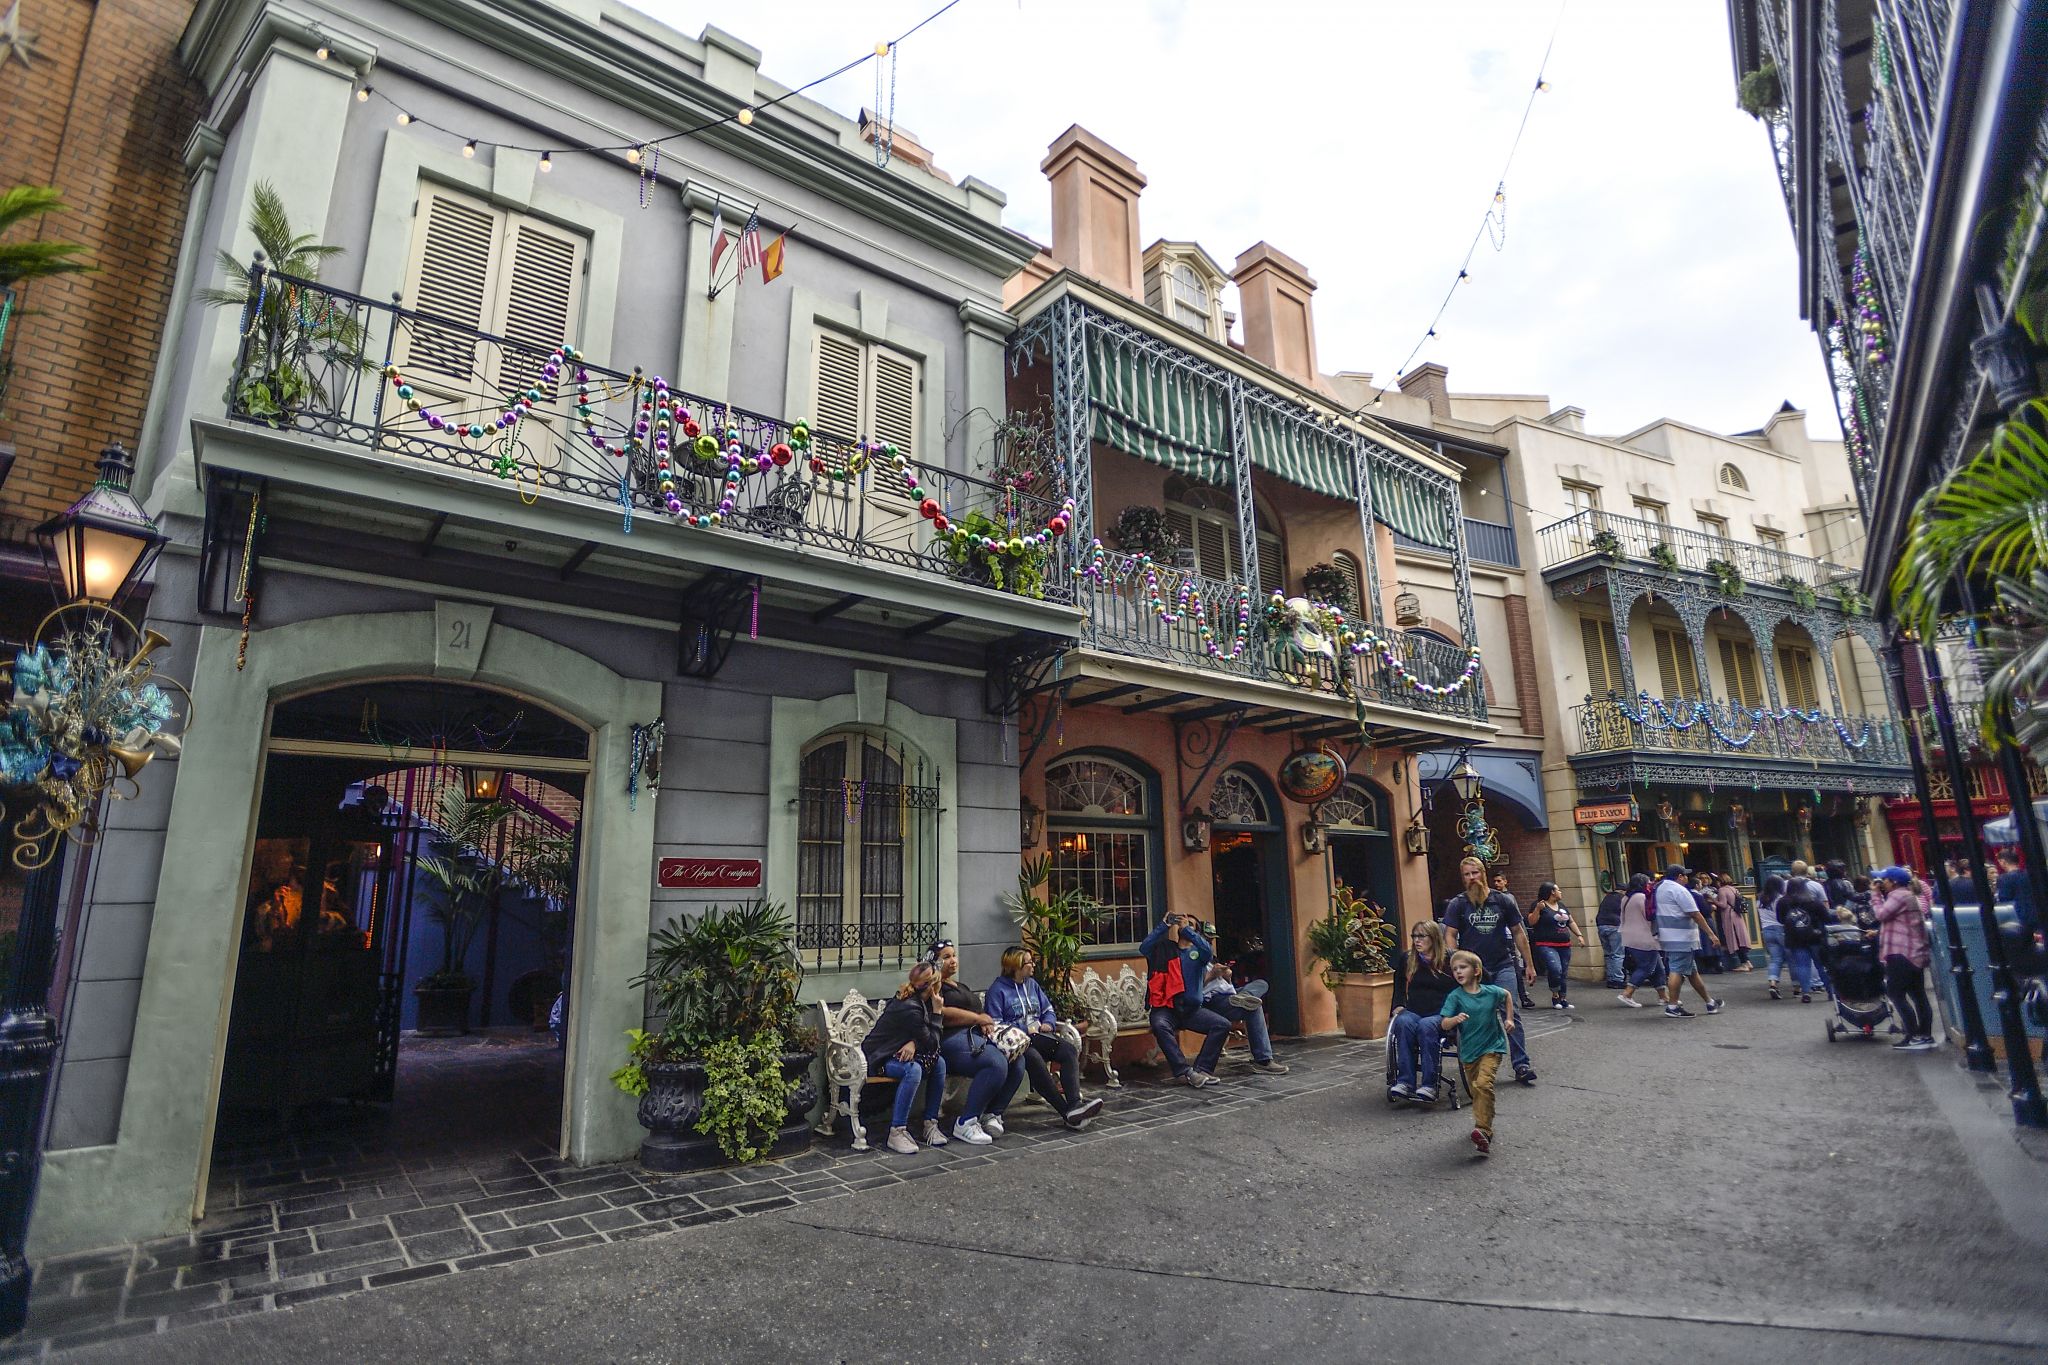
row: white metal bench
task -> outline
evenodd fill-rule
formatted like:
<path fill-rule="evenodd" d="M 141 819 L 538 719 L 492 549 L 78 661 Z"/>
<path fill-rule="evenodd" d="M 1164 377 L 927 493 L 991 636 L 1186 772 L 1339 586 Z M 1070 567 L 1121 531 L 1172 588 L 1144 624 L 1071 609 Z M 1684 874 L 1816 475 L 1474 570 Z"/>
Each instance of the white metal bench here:
<path fill-rule="evenodd" d="M 1074 989 L 1088 1015 L 1088 1034 L 1083 1049 L 1083 1062 L 1091 1052 L 1103 1069 L 1107 1088 L 1123 1088 L 1111 1061 L 1112 1046 L 1117 1036 L 1149 1035 L 1149 1012 L 1146 1006 L 1145 981 L 1126 963 L 1114 976 L 1103 977 L 1092 966 L 1084 969 Z"/>
<path fill-rule="evenodd" d="M 870 1076 L 862 1042 L 874 1026 L 883 1004 L 869 1001 L 858 990 L 849 990 L 840 1003 L 820 1002 L 820 1036 L 827 1082 L 827 1105 L 815 1131 L 828 1137 L 833 1133 L 839 1113 L 847 1115 L 855 1152 L 869 1149 L 860 1115 L 860 1099 L 866 1085 L 895 1086 L 898 1082 L 886 1076 Z M 1084 1045 L 1081 1035 L 1070 1023 L 1059 1021 L 1058 1030 L 1079 1052 Z M 967 1083 L 965 1077 L 949 1079 L 949 1093 L 955 1088 L 954 1081 L 963 1089 Z M 1090 1014 L 1090 1029 L 1096 1028 L 1094 1012 Z M 1109 1084 L 1119 1085 L 1111 1071 Z"/>

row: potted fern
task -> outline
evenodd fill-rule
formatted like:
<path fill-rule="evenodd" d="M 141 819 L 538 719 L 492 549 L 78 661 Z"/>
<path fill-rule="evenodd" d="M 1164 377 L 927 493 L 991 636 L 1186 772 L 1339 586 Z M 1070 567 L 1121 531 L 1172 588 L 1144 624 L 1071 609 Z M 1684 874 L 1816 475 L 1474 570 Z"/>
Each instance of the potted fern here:
<path fill-rule="evenodd" d="M 694 918 L 674 917 L 650 938 L 649 966 L 632 984 L 648 988 L 650 1010 L 664 1020 L 658 1031 L 629 1030 L 627 1062 L 611 1076 L 616 1087 L 639 1100 L 638 1118 L 648 1130 L 639 1159 L 650 1170 L 667 1172 L 785 1155 L 809 1144 L 808 1118 L 817 1096 L 812 1067 L 816 1051 L 816 1033 L 798 1026 L 803 969 L 793 946 L 794 926 L 783 906 L 760 899 L 723 909 L 712 905 Z"/>
<path fill-rule="evenodd" d="M 1797 606 L 1804 610 L 1811 610 L 1817 603 L 1817 596 L 1812 586 L 1796 575 L 1788 572 L 1779 576 L 1775 585 L 1790 594 Z"/>
<path fill-rule="evenodd" d="M 1384 1036 L 1391 1016 L 1393 981 L 1390 954 L 1397 945 L 1396 929 L 1385 921 L 1381 908 L 1338 879 L 1333 890 L 1329 915 L 1310 926 L 1308 938 L 1311 955 L 1324 964 L 1322 983 L 1335 995 L 1340 1026 L 1349 1038 L 1375 1038 Z"/>
<path fill-rule="evenodd" d="M 1745 586 L 1745 580 L 1741 569 L 1731 560 L 1716 558 L 1707 562 L 1705 569 L 1716 581 L 1718 591 L 1724 596 L 1737 597 L 1742 596 Z"/>
<path fill-rule="evenodd" d="M 1667 572 L 1677 572 L 1679 565 L 1678 557 L 1674 548 L 1668 543 L 1661 542 L 1651 547 L 1649 554 L 1651 560 Z"/>

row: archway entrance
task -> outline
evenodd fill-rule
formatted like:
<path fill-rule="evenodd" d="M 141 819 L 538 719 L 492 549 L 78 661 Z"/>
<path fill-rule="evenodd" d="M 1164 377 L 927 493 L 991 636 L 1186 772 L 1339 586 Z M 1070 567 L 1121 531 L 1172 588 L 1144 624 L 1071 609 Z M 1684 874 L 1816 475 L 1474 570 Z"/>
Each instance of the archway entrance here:
<path fill-rule="evenodd" d="M 1390 809 L 1386 793 L 1375 785 L 1353 778 L 1319 806 L 1319 820 L 1325 827 L 1331 880 L 1371 899 L 1397 928 L 1401 924 L 1396 865 L 1390 822 Z"/>
<path fill-rule="evenodd" d="M 588 731 L 536 704 L 488 688 L 426 680 L 358 684 L 279 702 L 272 712 L 254 840 L 250 852 L 214 1147 L 214 1184 L 238 1178 L 256 1155 L 273 1168 L 351 1148 L 358 1153 L 440 1162 L 509 1151 L 559 1153 L 563 1128 L 563 1056 L 584 790 L 591 746 Z"/>
<path fill-rule="evenodd" d="M 1276 803 L 1262 781 L 1249 772 L 1233 768 L 1218 778 L 1209 803 L 1214 823 L 1211 850 L 1218 959 L 1234 964 L 1234 976 L 1242 983 L 1261 979 L 1267 983 L 1265 1006 L 1269 1028 L 1276 1034 L 1291 1035 L 1300 1033 L 1294 929 L 1286 855 Z"/>

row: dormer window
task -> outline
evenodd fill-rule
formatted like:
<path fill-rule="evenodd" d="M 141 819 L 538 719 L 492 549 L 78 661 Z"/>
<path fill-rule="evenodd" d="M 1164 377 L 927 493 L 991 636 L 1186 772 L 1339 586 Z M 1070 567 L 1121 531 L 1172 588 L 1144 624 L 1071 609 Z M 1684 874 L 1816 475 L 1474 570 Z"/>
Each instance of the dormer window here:
<path fill-rule="evenodd" d="M 1210 294 L 1193 267 L 1188 262 L 1176 262 L 1171 269 L 1171 282 L 1174 320 L 1197 331 L 1208 332 L 1211 316 Z"/>

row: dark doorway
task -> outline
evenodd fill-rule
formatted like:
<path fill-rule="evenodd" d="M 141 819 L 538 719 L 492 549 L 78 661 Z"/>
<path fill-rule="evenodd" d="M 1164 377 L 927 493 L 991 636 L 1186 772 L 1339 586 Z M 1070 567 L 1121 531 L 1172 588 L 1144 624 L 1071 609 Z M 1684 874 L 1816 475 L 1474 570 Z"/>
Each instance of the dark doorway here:
<path fill-rule="evenodd" d="M 1275 832 L 1217 831 L 1211 844 L 1218 959 L 1233 964 L 1233 977 L 1240 986 L 1259 980 L 1266 981 L 1265 1008 L 1270 1029 L 1276 1034 L 1291 1035 L 1299 1033 L 1297 988 L 1291 907 L 1284 881 L 1285 861 L 1277 856 L 1279 837 Z"/>
<path fill-rule="evenodd" d="M 241 914 L 242 932 L 222 1075 L 214 1160 L 224 1176 L 259 1158 L 274 1164 L 313 1159 L 339 1141 L 364 1150 L 432 1159 L 490 1147 L 558 1147 L 562 1128 L 563 1054 L 587 738 L 554 715 L 484 690 L 420 681 L 359 687 L 279 705 L 273 726 Z M 433 1018 L 435 987 L 444 1018 Z"/>

